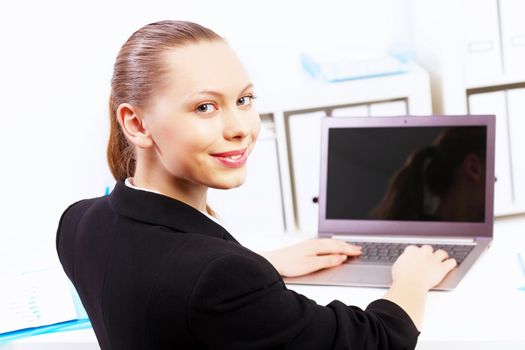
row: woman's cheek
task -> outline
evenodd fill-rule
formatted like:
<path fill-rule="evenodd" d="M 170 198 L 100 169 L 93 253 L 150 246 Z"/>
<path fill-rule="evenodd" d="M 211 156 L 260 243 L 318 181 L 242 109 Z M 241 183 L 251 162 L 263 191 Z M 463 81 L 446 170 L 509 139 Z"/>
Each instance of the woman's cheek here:
<path fill-rule="evenodd" d="M 255 118 L 253 118 L 252 132 L 252 136 L 254 140 L 256 140 L 260 132 L 261 128 L 261 121 L 259 115 L 257 114 Z"/>

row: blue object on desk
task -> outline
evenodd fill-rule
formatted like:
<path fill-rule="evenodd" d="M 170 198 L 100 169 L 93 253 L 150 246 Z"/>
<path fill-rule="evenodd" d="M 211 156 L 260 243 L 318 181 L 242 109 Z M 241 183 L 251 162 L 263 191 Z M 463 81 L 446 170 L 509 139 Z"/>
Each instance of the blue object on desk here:
<path fill-rule="evenodd" d="M 342 81 L 376 77 L 405 73 L 410 70 L 412 62 L 411 56 L 398 50 L 386 53 L 370 52 L 363 52 L 355 51 L 350 48 L 340 49 L 326 50 L 315 52 L 303 52 L 301 56 L 302 64 L 303 68 L 312 76 L 320 80 L 333 83 Z"/>
<path fill-rule="evenodd" d="M 517 255 L 518 257 L 518 261 L 520 265 L 522 272 L 522 273 L 525 278 L 525 262 L 521 254 L 518 251 Z M 524 291 L 525 291 L 525 285 L 521 287 L 520 286 L 519 290 Z"/>
<path fill-rule="evenodd" d="M 11 324 L 4 322 L 0 323 L 2 333 L 0 333 L 0 345 L 19 339 L 41 334 L 91 328 L 91 324 L 87 314 L 74 287 L 60 268 L 44 268 L 39 270 L 22 272 L 17 279 L 12 278 L 10 287 L 13 295 L 23 295 L 19 298 L 9 298 L 7 303 L 14 309 L 8 309 L 6 314 L 19 317 Z M 52 290 L 55 297 L 59 296 L 63 298 L 70 296 L 74 307 L 74 314 L 69 306 L 63 313 L 59 308 L 53 308 L 53 304 L 60 301 L 46 297 Z M 56 314 L 52 314 L 53 310 L 58 310 Z M 49 280 L 55 282 L 50 284 Z"/>
<path fill-rule="evenodd" d="M 89 319 L 80 319 L 39 327 L 24 329 L 6 333 L 0 334 L 0 344 L 4 344 L 19 339 L 42 334 L 75 330 L 86 329 L 92 327 Z"/>

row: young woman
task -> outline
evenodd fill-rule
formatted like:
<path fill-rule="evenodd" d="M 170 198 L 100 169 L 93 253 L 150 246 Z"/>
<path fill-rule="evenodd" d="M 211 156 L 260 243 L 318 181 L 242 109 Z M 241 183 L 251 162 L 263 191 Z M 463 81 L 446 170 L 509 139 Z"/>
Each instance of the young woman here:
<path fill-rule="evenodd" d="M 242 185 L 246 175 L 246 162 L 254 146 L 260 127 L 259 117 L 252 104 L 254 97 L 253 86 L 238 59 L 224 40 L 212 31 L 194 23 L 174 21 L 162 21 L 145 26 L 133 34 L 120 50 L 114 68 L 110 101 L 111 132 L 108 148 L 109 165 L 118 183 L 109 196 L 84 200 L 71 205 L 61 217 L 57 235 L 57 249 L 63 267 L 76 288 L 87 311 L 102 349 L 357 349 L 406 349 L 415 347 L 427 291 L 442 279 L 455 264 L 442 250 L 434 252 L 430 246 L 409 247 L 393 266 L 393 285 L 383 298 L 373 302 L 364 310 L 335 301 L 324 307 L 286 288 L 280 276 L 294 276 L 341 264 L 348 256 L 359 255 L 359 248 L 334 240 L 312 240 L 261 256 L 241 246 L 215 219 L 206 198 L 208 188 L 232 188 Z"/>

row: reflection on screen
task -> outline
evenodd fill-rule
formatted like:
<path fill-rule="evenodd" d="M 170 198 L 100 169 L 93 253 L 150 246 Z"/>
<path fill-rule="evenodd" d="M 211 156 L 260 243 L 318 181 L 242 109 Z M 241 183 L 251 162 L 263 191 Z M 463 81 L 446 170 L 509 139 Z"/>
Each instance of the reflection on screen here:
<path fill-rule="evenodd" d="M 326 219 L 436 221 L 469 222 L 485 222 L 486 126 L 461 126 L 456 127 L 403 127 L 359 128 L 334 128 L 329 130 Z"/>

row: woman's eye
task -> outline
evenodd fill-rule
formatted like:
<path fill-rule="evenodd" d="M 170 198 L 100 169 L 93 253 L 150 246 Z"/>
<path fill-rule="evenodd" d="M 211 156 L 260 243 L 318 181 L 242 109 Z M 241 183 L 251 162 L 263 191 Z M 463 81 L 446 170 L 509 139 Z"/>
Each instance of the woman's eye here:
<path fill-rule="evenodd" d="M 209 113 L 213 112 L 216 109 L 215 106 L 211 103 L 200 104 L 196 109 L 196 111 L 200 113 Z"/>
<path fill-rule="evenodd" d="M 246 105 L 251 105 L 253 101 L 254 98 L 255 100 L 255 96 L 251 95 L 247 95 L 242 97 L 237 100 L 237 105 L 241 106 Z"/>

